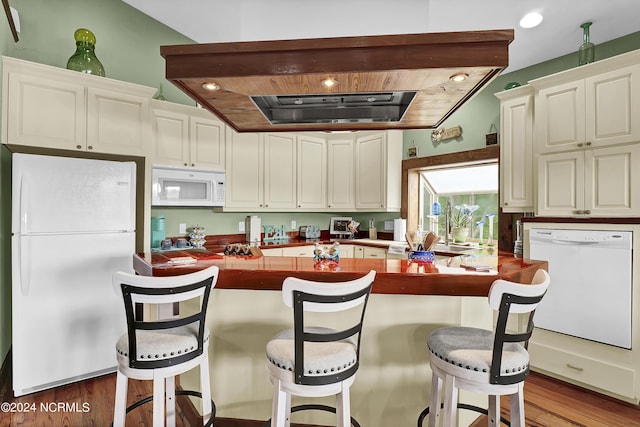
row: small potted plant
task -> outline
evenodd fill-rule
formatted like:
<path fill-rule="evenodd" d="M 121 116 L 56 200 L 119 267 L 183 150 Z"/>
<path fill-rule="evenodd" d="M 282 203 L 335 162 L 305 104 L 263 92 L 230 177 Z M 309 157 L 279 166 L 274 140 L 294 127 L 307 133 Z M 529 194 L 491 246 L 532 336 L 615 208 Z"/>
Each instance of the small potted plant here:
<path fill-rule="evenodd" d="M 473 212 L 477 210 L 480 206 L 476 205 L 469 205 L 463 204 L 461 205 L 456 205 L 454 210 L 451 215 L 450 222 L 452 229 L 451 231 L 454 243 L 464 243 L 469 235 L 469 227 L 473 221 Z"/>

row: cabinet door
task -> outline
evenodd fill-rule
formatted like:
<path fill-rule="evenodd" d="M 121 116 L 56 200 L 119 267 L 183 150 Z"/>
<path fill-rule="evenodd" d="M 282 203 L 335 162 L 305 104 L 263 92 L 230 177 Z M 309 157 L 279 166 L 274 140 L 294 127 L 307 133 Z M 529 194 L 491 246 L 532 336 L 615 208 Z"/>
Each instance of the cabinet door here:
<path fill-rule="evenodd" d="M 354 258 L 354 251 L 356 247 L 355 245 L 340 245 L 340 258 Z"/>
<path fill-rule="evenodd" d="M 190 165 L 199 168 L 225 170 L 225 127 L 223 123 L 213 118 L 209 119 L 205 118 L 192 116 L 190 122 Z"/>
<path fill-rule="evenodd" d="M 8 81 L 4 96 L 7 97 L 6 110 L 3 114 L 6 119 L 6 129 L 3 129 L 3 143 L 72 150 L 85 149 L 86 145 L 86 106 L 84 86 L 70 81 L 49 79 L 45 75 L 37 76 L 15 72 L 7 72 Z"/>
<path fill-rule="evenodd" d="M 578 144 L 585 144 L 585 96 L 584 81 L 580 81 L 563 84 L 540 90 L 536 99 L 535 112 L 536 142 L 536 149 L 539 154 L 570 150 L 579 148 Z"/>
<path fill-rule="evenodd" d="M 175 111 L 154 108 L 152 111 L 152 125 L 153 139 L 152 164 L 174 166 L 188 166 L 189 152 L 189 115 Z"/>
<path fill-rule="evenodd" d="M 262 255 L 265 257 L 279 257 L 283 256 L 283 249 L 281 248 L 273 248 L 269 249 L 261 249 Z"/>
<path fill-rule="evenodd" d="M 89 87 L 87 91 L 87 150 L 107 153 L 129 155 L 146 155 L 148 145 L 150 141 L 150 98 L 121 92 L 112 91 L 105 89 Z"/>
<path fill-rule="evenodd" d="M 501 204 L 505 212 L 525 212 L 534 210 L 533 189 L 533 116 L 532 106 L 533 102 L 533 96 L 529 95 L 520 98 L 506 101 L 501 104 L 501 128 L 502 139 L 500 147 L 501 193 Z"/>
<path fill-rule="evenodd" d="M 297 207 L 304 209 L 325 209 L 327 206 L 327 148 L 325 139 L 303 135 L 298 137 L 297 144 Z"/>
<path fill-rule="evenodd" d="M 226 185 L 225 210 L 237 208 L 244 209 L 254 209 L 263 207 L 263 179 L 264 173 L 263 169 L 264 149 L 262 135 L 258 133 L 238 133 L 227 127 L 226 168 Z"/>
<path fill-rule="evenodd" d="M 327 189 L 327 202 L 328 208 L 335 210 L 351 210 L 355 208 L 354 173 L 354 142 L 352 139 L 344 140 L 330 140 L 327 142 L 328 146 Z"/>
<path fill-rule="evenodd" d="M 634 144 L 625 146 L 600 148 L 601 149 L 585 150 L 585 207 L 586 213 L 592 216 L 611 216 L 615 217 L 634 216 L 640 216 L 640 191 L 635 187 L 640 181 L 640 145 Z"/>
<path fill-rule="evenodd" d="M 544 155 L 539 156 L 538 167 L 538 199 L 537 212 L 539 216 L 573 216 L 581 214 L 584 209 L 584 190 L 585 186 L 584 171 L 584 151 L 574 151 L 572 152 Z"/>
<path fill-rule="evenodd" d="M 296 137 L 292 134 L 271 134 L 267 133 L 265 136 L 264 147 L 264 198 L 264 207 L 268 209 L 292 209 L 296 207 Z"/>
<path fill-rule="evenodd" d="M 381 133 L 362 137 L 356 139 L 356 153 L 355 158 L 356 162 L 356 209 L 379 209 L 385 207 L 386 191 L 385 185 L 386 173 L 386 154 L 385 135 Z"/>
<path fill-rule="evenodd" d="M 586 90 L 586 141 L 593 146 L 602 146 L 615 144 L 628 143 L 640 141 L 640 95 L 640 64 L 605 73 L 585 80 Z"/>
<path fill-rule="evenodd" d="M 363 248 L 363 258 L 373 258 L 386 259 L 386 256 L 387 250 L 382 248 L 370 247 L 366 246 L 364 247 Z"/>
<path fill-rule="evenodd" d="M 315 247 L 312 245 L 303 246 L 289 247 L 282 248 L 282 256 L 299 257 L 309 257 L 314 258 L 314 251 Z"/>

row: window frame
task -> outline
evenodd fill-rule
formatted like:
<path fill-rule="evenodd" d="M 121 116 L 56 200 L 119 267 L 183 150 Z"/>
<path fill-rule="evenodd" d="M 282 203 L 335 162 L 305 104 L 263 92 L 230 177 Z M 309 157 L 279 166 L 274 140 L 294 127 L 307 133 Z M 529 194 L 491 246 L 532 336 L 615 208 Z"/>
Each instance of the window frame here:
<path fill-rule="evenodd" d="M 420 188 L 420 170 L 431 167 L 448 165 L 452 166 L 463 165 L 484 160 L 496 160 L 499 168 L 500 145 L 495 145 L 484 148 L 426 157 L 406 159 L 402 161 L 401 217 L 407 219 L 407 230 L 416 230 L 419 224 L 419 199 L 417 195 Z M 513 221 L 511 215 L 504 213 L 499 206 L 498 213 L 498 250 L 513 251 Z M 498 197 L 500 197 L 500 187 L 499 185 Z"/>

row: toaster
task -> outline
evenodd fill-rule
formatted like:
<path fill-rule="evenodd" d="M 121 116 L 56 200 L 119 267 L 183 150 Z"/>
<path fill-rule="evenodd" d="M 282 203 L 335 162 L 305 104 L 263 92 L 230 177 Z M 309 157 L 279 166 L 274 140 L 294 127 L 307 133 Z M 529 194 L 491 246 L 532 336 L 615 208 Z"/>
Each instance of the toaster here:
<path fill-rule="evenodd" d="M 299 229 L 299 236 L 306 239 L 316 239 L 320 237 L 320 227 L 315 225 L 308 225 L 306 226 L 301 226 Z"/>

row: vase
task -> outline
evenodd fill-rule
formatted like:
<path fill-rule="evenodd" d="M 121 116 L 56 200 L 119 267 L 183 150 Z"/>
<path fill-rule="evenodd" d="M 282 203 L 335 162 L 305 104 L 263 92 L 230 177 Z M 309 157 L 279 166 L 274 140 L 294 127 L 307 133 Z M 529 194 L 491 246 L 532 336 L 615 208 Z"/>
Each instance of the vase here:
<path fill-rule="evenodd" d="M 96 39 L 94 34 L 89 29 L 80 28 L 75 31 L 74 36 L 76 43 L 76 51 L 69 59 L 67 63 L 67 69 L 104 77 L 105 73 L 104 67 L 95 55 L 95 47 Z"/>
<path fill-rule="evenodd" d="M 590 40 L 589 28 L 592 24 L 592 22 L 586 22 L 579 26 L 583 29 L 583 42 L 579 49 L 579 65 L 583 65 L 594 62 L 594 58 L 595 46 Z"/>
<path fill-rule="evenodd" d="M 454 227 L 453 229 L 452 227 L 452 232 L 453 242 L 456 243 L 464 243 L 466 240 L 469 234 L 469 229 L 464 227 Z"/>

